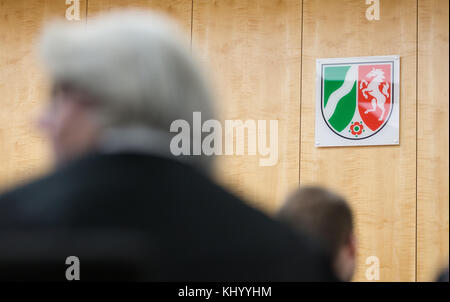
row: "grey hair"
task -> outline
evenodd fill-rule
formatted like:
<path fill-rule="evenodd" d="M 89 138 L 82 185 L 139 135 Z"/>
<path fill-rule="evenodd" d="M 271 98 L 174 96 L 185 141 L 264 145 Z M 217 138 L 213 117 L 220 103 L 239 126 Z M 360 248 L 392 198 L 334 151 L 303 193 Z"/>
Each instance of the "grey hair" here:
<path fill-rule="evenodd" d="M 176 26 L 164 16 L 154 13 L 134 10 L 116 11 L 90 19 L 88 24 L 67 24 L 67 22 L 53 22 L 45 29 L 40 42 L 41 57 L 54 83 L 67 83 L 86 93 L 98 102 L 97 117 L 102 128 L 120 128 L 132 126 L 147 127 L 168 133 L 172 122 L 178 119 L 191 121 L 193 112 L 201 112 L 203 120 L 213 118 L 213 109 L 212 96 L 202 70 L 190 52 L 188 43 L 183 39 Z"/>

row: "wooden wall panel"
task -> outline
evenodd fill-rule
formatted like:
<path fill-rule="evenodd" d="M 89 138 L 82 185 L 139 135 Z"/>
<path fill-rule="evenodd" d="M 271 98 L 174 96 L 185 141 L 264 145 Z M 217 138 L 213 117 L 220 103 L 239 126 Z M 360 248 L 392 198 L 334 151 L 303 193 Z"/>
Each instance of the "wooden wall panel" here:
<path fill-rule="evenodd" d="M 358 265 L 355 280 L 365 281 L 366 257 L 377 256 L 380 261 L 380 281 L 415 281 L 415 221 L 416 199 L 416 30 L 416 0 L 381 1 L 381 17 L 379 21 L 368 21 L 365 16 L 366 6 L 364 1 L 354 0 L 341 1 L 329 0 L 304 0 L 303 5 L 303 64 L 302 80 L 300 184 L 318 183 L 332 188 L 348 197 L 356 214 L 356 231 L 359 243 L 358 256 Z M 400 146 L 315 148 L 314 143 L 315 101 L 315 60 L 318 58 L 387 55 L 397 54 L 401 56 Z"/>
<path fill-rule="evenodd" d="M 259 166 L 259 156 L 249 155 L 219 156 L 218 161 L 218 174 L 220 182 L 259 207 L 270 211 L 274 210 L 289 191 L 298 185 L 299 155 L 298 142 L 299 137 L 301 50 L 301 1 L 293 0 L 274 1 L 270 0 L 244 0 L 240 1 L 224 0 L 195 0 L 193 10 L 193 32 L 192 36 L 194 49 L 199 51 L 203 61 L 211 68 L 213 81 L 219 103 L 218 108 L 220 119 L 243 120 L 278 120 L 279 135 L 278 164 L 269 167 Z"/>
<path fill-rule="evenodd" d="M 45 103 L 47 94 L 45 75 L 37 64 L 34 40 L 41 29 L 42 24 L 55 17 L 64 18 L 66 10 L 65 1 L 41 0 L 37 1 L 17 0 L 0 0 L 0 117 L 0 190 L 6 189 L 19 182 L 41 173 L 49 167 L 49 150 L 43 136 L 36 129 L 33 121 L 37 119 L 40 110 Z M 85 1 L 81 1 L 81 18 L 83 21 L 85 8 Z"/>
<path fill-rule="evenodd" d="M 417 123 L 418 131 L 417 178 L 417 273 L 418 281 L 433 281 L 440 267 L 448 264 L 449 236 L 449 99 L 449 0 L 419 0 L 418 37 L 418 119 Z"/>
<path fill-rule="evenodd" d="M 130 9 L 136 8 L 141 9 L 152 9 L 166 14 L 171 17 L 177 22 L 178 22 L 184 31 L 190 36 L 191 26 L 192 0 L 88 0 L 88 17 L 103 11 L 109 11 L 113 9 L 123 8 Z"/>
<path fill-rule="evenodd" d="M 317 183 L 333 188 L 347 196 L 355 210 L 359 245 L 357 274 L 355 280 L 365 281 L 366 257 L 379 256 L 381 266 L 380 281 L 395 281 L 432 280 L 438 267 L 448 261 L 449 207 L 448 170 L 449 139 L 448 64 L 448 0 L 417 0 L 411 0 L 381 1 L 380 21 L 369 21 L 365 19 L 366 2 L 359 0 L 237 0 L 81 0 L 81 22 L 101 11 L 119 7 L 141 7 L 154 9 L 167 13 L 180 23 L 188 38 L 192 37 L 194 49 L 211 69 L 211 78 L 217 93 L 219 119 L 279 120 L 279 156 L 277 166 L 259 167 L 259 156 L 222 156 L 218 158 L 218 180 L 260 208 L 273 213 L 289 191 L 301 184 Z M 32 122 L 46 101 L 46 78 L 36 61 L 33 42 L 43 23 L 54 17 L 65 17 L 66 1 L 40 0 L 0 0 L 0 191 L 46 170 L 50 163 L 47 143 Z M 378 55 L 400 54 L 401 58 L 400 146 L 321 148 L 314 147 L 315 58 Z"/>

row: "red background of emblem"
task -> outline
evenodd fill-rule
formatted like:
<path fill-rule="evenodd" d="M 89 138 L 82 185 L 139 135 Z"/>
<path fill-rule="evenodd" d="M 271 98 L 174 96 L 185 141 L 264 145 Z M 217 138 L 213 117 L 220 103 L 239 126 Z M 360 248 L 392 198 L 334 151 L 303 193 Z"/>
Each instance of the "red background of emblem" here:
<path fill-rule="evenodd" d="M 386 120 L 389 116 L 391 108 L 391 102 L 392 98 L 391 65 L 389 64 L 379 64 L 375 65 L 363 65 L 359 66 L 358 75 L 359 73 L 358 86 L 358 107 L 360 115 L 365 124 L 373 131 L 376 131 Z M 382 69 L 384 72 L 385 80 L 379 85 L 378 89 L 382 91 L 383 84 L 389 83 L 388 96 L 384 105 L 385 109 L 385 114 L 382 121 L 378 120 L 382 113 L 381 109 L 377 107 L 375 111 L 365 114 L 365 110 L 372 108 L 371 100 L 374 98 L 369 95 L 368 91 L 366 91 L 368 98 L 366 99 L 363 94 L 361 89 L 359 89 L 362 80 L 366 80 L 368 83 L 375 78 L 368 79 L 366 76 L 373 68 L 378 69 Z M 363 86 L 364 89 L 367 86 Z"/>

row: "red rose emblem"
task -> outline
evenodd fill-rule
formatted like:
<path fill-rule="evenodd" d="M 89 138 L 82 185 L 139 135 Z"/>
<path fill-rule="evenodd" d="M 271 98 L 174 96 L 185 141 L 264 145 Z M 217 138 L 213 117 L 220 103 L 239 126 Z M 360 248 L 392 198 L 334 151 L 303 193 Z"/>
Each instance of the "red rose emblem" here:
<path fill-rule="evenodd" d="M 352 135 L 358 136 L 359 135 L 363 132 L 363 128 L 364 128 L 363 124 L 358 122 L 354 122 L 350 127 L 350 132 L 351 130 Z"/>

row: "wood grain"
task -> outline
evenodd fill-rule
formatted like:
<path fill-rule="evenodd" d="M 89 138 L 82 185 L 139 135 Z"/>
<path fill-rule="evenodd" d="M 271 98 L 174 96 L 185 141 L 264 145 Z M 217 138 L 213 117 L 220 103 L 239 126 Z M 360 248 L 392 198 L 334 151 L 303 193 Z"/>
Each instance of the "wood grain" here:
<path fill-rule="evenodd" d="M 260 167 L 259 156 L 219 156 L 217 177 L 219 181 L 255 206 L 271 213 L 278 208 L 287 193 L 301 184 L 317 183 L 332 188 L 347 196 L 356 214 L 356 230 L 359 242 L 357 272 L 354 280 L 365 281 L 366 257 L 379 256 L 381 266 L 380 281 L 415 281 L 429 281 L 434 278 L 438 268 L 448 262 L 449 232 L 449 172 L 448 31 L 448 0 L 418 0 L 411 0 L 381 1 L 380 21 L 369 21 L 365 18 L 366 2 L 359 0 L 81 0 L 81 23 L 98 13 L 116 8 L 150 8 L 166 13 L 180 24 L 188 38 L 192 38 L 194 52 L 211 68 L 210 77 L 216 91 L 219 120 L 278 120 L 279 157 L 276 166 Z M 0 147 L 0 191 L 44 172 L 49 168 L 50 156 L 46 141 L 35 128 L 33 121 L 46 101 L 47 83 L 43 70 L 39 68 L 34 51 L 34 41 L 45 22 L 55 17 L 64 17 L 66 8 L 65 1 L 41 0 L 0 0 Z M 314 146 L 315 58 L 384 55 L 401 55 L 400 146 L 318 148 Z"/>
<path fill-rule="evenodd" d="M 259 166 L 259 155 L 232 155 L 218 157 L 218 175 L 219 181 L 258 207 L 270 211 L 274 210 L 289 191 L 298 185 L 299 155 L 299 138 L 301 50 L 301 1 L 285 0 L 281 1 L 259 0 L 230 1 L 224 0 L 211 1 L 206 0 L 195 0 L 193 10 L 193 50 L 198 50 L 203 61 L 210 67 L 218 101 L 218 110 L 220 119 L 241 120 L 278 120 L 279 155 L 277 164 L 269 167 Z"/>
<path fill-rule="evenodd" d="M 192 0 L 88 0 L 88 20 L 89 17 L 101 12 L 106 12 L 115 9 L 131 9 L 135 8 L 140 9 L 151 9 L 166 14 L 177 22 L 186 33 L 186 34 L 190 36 L 191 26 L 191 22 Z"/>
<path fill-rule="evenodd" d="M 416 0 L 381 1 L 381 17 L 379 21 L 368 21 L 365 16 L 366 6 L 364 1 L 354 0 L 339 1 L 329 0 L 304 0 L 304 7 L 301 129 L 300 184 L 314 183 L 330 187 L 347 196 L 353 207 L 356 217 L 356 231 L 359 243 L 357 272 L 354 280 L 365 281 L 366 257 L 377 256 L 380 261 L 380 281 L 415 281 L 415 221 L 416 199 L 416 15 Z M 400 135 L 400 146 L 315 148 L 314 143 L 315 97 L 315 62 L 316 58 L 389 55 L 397 54 L 401 56 Z"/>
<path fill-rule="evenodd" d="M 449 103 L 449 2 L 445 0 L 419 0 L 418 37 L 418 119 L 417 124 L 418 128 L 417 181 L 417 273 L 418 281 L 431 281 L 435 279 L 439 269 L 448 264 L 449 234 Z"/>

